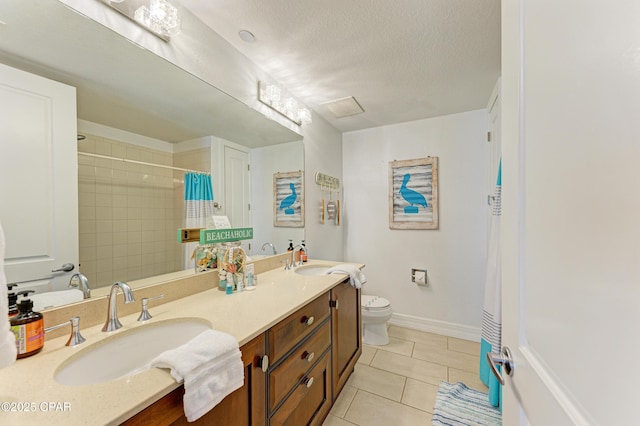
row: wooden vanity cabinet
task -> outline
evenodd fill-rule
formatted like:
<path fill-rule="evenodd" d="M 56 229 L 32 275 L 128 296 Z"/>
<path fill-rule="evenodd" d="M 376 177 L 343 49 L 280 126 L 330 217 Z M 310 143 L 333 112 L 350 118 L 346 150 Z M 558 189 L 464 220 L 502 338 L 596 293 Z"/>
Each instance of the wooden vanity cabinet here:
<path fill-rule="evenodd" d="M 244 385 L 229 395 L 224 399 L 209 412 L 195 422 L 188 423 L 184 414 L 183 401 L 184 387 L 181 386 L 155 403 L 122 424 L 129 426 L 138 425 L 142 426 L 215 425 L 261 426 L 266 424 L 266 376 L 262 369 L 262 363 L 266 353 L 264 332 L 241 347 L 242 357 L 244 365 Z"/>
<path fill-rule="evenodd" d="M 184 413 L 182 399 L 185 388 L 180 387 L 125 422 L 124 425 L 235 425 L 250 426 L 267 425 L 276 426 L 321 425 L 351 373 L 362 351 L 360 304 L 360 291 L 351 286 L 348 279 L 319 296 L 245 345 L 241 348 L 245 371 L 244 386 L 229 395 L 208 413 L 194 423 L 187 423 Z M 269 360 L 265 362 L 266 375 L 262 368 L 266 354 Z"/>
<path fill-rule="evenodd" d="M 331 290 L 332 342 L 333 386 L 333 399 L 337 398 L 354 368 L 356 363 L 362 352 L 361 307 L 361 295 L 359 290 L 350 285 L 348 279 Z"/>
<path fill-rule="evenodd" d="M 306 372 L 302 379 L 296 382 L 292 392 L 284 401 L 271 417 L 269 426 L 294 426 L 307 425 L 312 426 L 321 425 L 332 405 L 331 366 L 331 357 L 328 350 L 324 355 L 320 357 L 313 368 Z"/>
<path fill-rule="evenodd" d="M 311 425 L 320 424 L 327 414 L 332 404 L 331 349 L 331 321 L 330 292 L 326 292 L 268 330 L 268 352 L 272 360 L 268 376 L 268 412 L 270 425 Z"/>

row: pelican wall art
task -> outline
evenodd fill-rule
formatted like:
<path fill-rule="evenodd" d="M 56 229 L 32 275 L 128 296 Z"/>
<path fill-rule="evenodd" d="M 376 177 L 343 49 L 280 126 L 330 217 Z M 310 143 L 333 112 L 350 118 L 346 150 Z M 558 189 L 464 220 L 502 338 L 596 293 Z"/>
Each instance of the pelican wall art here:
<path fill-rule="evenodd" d="M 275 173 L 273 180 L 274 208 L 274 226 L 279 227 L 304 227 L 304 192 L 303 175 L 302 171 L 294 171 L 296 172 Z"/>
<path fill-rule="evenodd" d="M 389 215 L 390 229 L 438 229 L 438 157 L 428 157 L 419 159 L 396 161 L 389 162 Z"/>

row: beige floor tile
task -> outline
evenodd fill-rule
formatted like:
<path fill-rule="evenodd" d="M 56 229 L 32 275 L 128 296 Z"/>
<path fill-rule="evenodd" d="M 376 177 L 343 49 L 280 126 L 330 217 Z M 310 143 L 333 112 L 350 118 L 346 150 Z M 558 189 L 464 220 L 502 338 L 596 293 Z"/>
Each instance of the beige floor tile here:
<path fill-rule="evenodd" d="M 448 340 L 448 349 L 455 351 L 460 352 L 466 353 L 472 355 L 478 355 L 480 352 L 480 343 L 466 340 L 449 337 Z"/>
<path fill-rule="evenodd" d="M 397 401 L 401 400 L 406 378 L 400 375 L 395 374 L 365 365 L 361 364 L 356 364 L 354 372 L 348 381 L 349 385 L 392 400 Z"/>
<path fill-rule="evenodd" d="M 445 348 L 447 347 L 447 337 L 441 335 L 415 330 L 394 326 L 389 326 L 389 335 L 396 338 L 430 345 Z"/>
<path fill-rule="evenodd" d="M 351 403 L 357 391 L 355 387 L 349 385 L 345 385 L 332 408 L 330 412 L 334 416 L 342 418 L 345 414 Z"/>
<path fill-rule="evenodd" d="M 338 417 L 329 414 L 323 423 L 323 426 L 353 426 L 354 424 L 344 420 Z"/>
<path fill-rule="evenodd" d="M 446 349 L 433 347 L 433 346 L 416 343 L 414 348 L 413 357 L 419 359 L 469 372 L 477 372 L 479 368 L 479 355 L 470 355 L 465 353 L 453 351 Z"/>
<path fill-rule="evenodd" d="M 405 426 L 427 425 L 431 424 L 431 414 L 363 391 L 359 389 L 345 417 L 346 420 L 361 426 L 387 426 L 391 425 L 398 426 Z"/>
<path fill-rule="evenodd" d="M 375 354 L 377 350 L 376 347 L 365 345 L 363 345 L 362 349 L 362 353 L 360 357 L 357 362 L 361 364 L 369 365 Z"/>
<path fill-rule="evenodd" d="M 450 367 L 448 370 L 448 382 L 453 383 L 462 382 L 470 388 L 477 390 L 484 393 L 488 393 L 488 388 L 482 382 L 479 377 L 479 372 L 472 373 L 455 369 Z"/>
<path fill-rule="evenodd" d="M 447 380 L 447 366 L 440 365 L 422 360 L 401 355 L 385 351 L 378 350 L 371 364 L 372 367 L 378 368 L 396 374 L 437 385 L 443 380 Z"/>
<path fill-rule="evenodd" d="M 389 337 L 389 342 L 387 345 L 379 346 L 371 346 L 371 347 L 379 350 L 383 350 L 407 356 L 411 356 L 413 351 L 414 342 L 393 337 Z"/>
<path fill-rule="evenodd" d="M 407 382 L 405 386 L 405 390 L 401 401 L 402 403 L 427 412 L 432 413 L 439 386 L 422 382 L 412 379 L 407 379 Z"/>

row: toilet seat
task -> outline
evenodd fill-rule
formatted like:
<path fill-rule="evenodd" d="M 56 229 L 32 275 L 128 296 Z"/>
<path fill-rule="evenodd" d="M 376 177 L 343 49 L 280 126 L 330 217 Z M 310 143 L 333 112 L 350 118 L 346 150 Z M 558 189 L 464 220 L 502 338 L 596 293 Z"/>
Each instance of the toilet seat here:
<path fill-rule="evenodd" d="M 386 299 L 378 296 L 362 295 L 361 298 L 361 307 L 366 310 L 371 311 L 376 311 L 385 310 L 390 307 L 390 302 Z"/>

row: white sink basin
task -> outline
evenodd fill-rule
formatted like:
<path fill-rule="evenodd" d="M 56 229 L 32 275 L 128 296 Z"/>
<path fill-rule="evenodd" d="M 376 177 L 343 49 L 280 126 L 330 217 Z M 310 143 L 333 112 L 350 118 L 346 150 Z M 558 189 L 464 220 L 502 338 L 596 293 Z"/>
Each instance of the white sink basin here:
<path fill-rule="evenodd" d="M 329 265 L 322 265 L 318 264 L 316 265 L 304 265 L 296 268 L 295 271 L 298 274 L 310 276 L 326 275 L 327 271 L 333 266 Z"/>
<path fill-rule="evenodd" d="M 196 318 L 182 318 L 173 320 L 160 321 L 122 332 L 82 349 L 59 366 L 54 374 L 54 379 L 59 383 L 69 385 L 85 385 L 105 382 L 131 376 L 149 369 L 149 363 L 158 355 L 164 351 L 178 347 L 204 331 L 211 328 L 210 322 Z"/>

